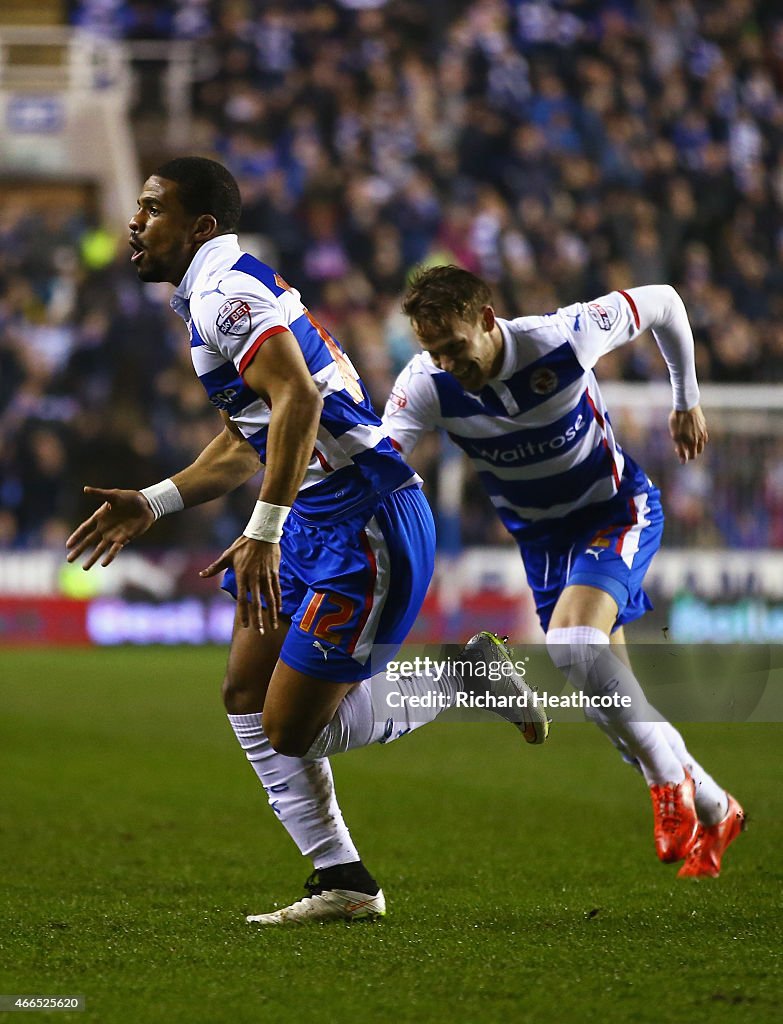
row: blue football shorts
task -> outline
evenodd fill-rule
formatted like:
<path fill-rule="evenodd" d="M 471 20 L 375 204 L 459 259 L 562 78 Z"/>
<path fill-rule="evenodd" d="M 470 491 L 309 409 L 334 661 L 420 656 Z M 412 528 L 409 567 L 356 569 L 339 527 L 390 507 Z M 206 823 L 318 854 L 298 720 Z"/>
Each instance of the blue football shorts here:
<path fill-rule="evenodd" d="M 640 618 L 652 605 L 642 586 L 650 562 L 660 546 L 664 520 L 659 491 L 653 488 L 631 497 L 618 496 L 605 503 L 582 510 L 552 524 L 552 533 L 529 545 L 521 537 L 517 539 L 542 627 L 547 630 L 556 603 L 565 586 L 587 585 L 604 591 L 614 598 L 619 610 L 615 628 Z"/>
<path fill-rule="evenodd" d="M 292 620 L 279 657 L 286 665 L 310 676 L 341 683 L 358 682 L 383 669 L 399 650 L 420 611 L 434 568 L 435 529 L 431 510 L 419 486 L 409 486 L 387 495 L 379 503 L 338 521 L 308 522 L 292 512 L 287 518 L 281 543 L 280 579 L 283 614 Z M 236 582 L 231 568 L 224 576 L 222 587 L 236 598 Z"/>

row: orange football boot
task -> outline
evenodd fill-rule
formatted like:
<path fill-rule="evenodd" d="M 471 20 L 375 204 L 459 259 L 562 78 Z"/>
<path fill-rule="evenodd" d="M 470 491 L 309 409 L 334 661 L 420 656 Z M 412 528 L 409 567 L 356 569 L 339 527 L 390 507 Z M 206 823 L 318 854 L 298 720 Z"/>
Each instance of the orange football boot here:
<path fill-rule="evenodd" d="M 694 799 L 695 788 L 692 778 L 686 771 L 684 780 L 679 784 L 669 783 L 651 786 L 650 790 L 654 813 L 654 834 L 657 857 L 663 862 L 670 863 L 683 859 L 689 852 L 695 840 L 699 825 Z"/>
<path fill-rule="evenodd" d="M 718 877 L 720 873 L 722 855 L 735 838 L 747 827 L 744 810 L 732 795 L 728 794 L 728 811 L 723 820 L 710 827 L 700 825 L 696 839 L 683 864 L 677 875 L 683 878 Z"/>

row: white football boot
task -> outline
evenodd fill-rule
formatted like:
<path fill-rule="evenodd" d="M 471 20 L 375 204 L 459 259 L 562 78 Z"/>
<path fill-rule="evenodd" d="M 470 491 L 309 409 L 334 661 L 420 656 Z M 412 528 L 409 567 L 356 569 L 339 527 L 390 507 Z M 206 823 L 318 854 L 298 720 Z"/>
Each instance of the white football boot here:
<path fill-rule="evenodd" d="M 494 633 L 483 631 L 471 637 L 457 657 L 476 666 L 482 664 L 487 667 L 482 671 L 474 671 L 473 676 L 465 672 L 463 681 L 468 692 L 478 693 L 483 692 L 500 697 L 514 697 L 513 706 L 490 708 L 494 712 L 518 728 L 526 741 L 531 744 L 542 744 L 548 737 L 550 721 L 542 707 L 534 703 L 535 689 L 528 685 L 514 667 L 514 661 L 506 642 L 508 638 L 501 639 Z"/>
<path fill-rule="evenodd" d="M 313 872 L 304 887 L 309 891 L 309 895 L 284 908 L 265 914 L 246 916 L 247 923 L 267 925 L 287 925 L 339 921 L 371 920 L 384 916 L 386 912 L 386 904 L 383 892 L 379 889 L 375 895 L 338 888 L 322 888 L 317 881 L 317 872 Z"/>

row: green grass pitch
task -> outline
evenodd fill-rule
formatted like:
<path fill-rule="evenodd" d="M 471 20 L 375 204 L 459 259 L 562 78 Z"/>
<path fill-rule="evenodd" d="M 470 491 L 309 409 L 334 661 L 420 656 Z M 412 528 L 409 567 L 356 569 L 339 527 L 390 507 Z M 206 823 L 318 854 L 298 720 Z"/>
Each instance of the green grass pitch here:
<path fill-rule="evenodd" d="M 713 1024 L 780 1020 L 783 823 L 781 819 L 781 725 L 699 725 L 686 729 L 690 749 L 740 797 L 750 815 L 750 828 L 729 851 L 721 880 L 687 883 L 654 859 L 649 798 L 642 783 L 592 725 L 556 724 L 544 748 L 530 748 L 504 723 L 438 723 L 390 745 L 349 753 L 333 763 L 342 806 L 365 861 L 383 884 L 390 910 L 384 922 L 268 931 L 245 925 L 244 916 L 299 897 L 309 868 L 277 823 L 223 716 L 218 689 L 226 652 L 214 649 L 0 652 L 0 994 L 85 995 L 86 1013 L 37 1014 L 48 1019 L 106 1024 L 333 1024 L 348 1022 L 608 1022 Z"/>

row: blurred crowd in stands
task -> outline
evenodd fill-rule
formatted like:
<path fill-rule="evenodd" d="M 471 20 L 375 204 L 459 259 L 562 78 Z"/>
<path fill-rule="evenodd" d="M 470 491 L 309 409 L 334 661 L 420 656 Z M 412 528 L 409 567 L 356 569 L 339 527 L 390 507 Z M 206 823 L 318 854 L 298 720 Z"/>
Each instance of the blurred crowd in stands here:
<path fill-rule="evenodd" d="M 411 268 L 422 262 L 457 262 L 492 282 L 500 316 L 540 313 L 620 287 L 668 281 L 683 295 L 693 325 L 702 382 L 783 382 L 783 11 L 778 0 L 483 0 L 418 3 L 411 0 L 222 0 L 73 0 L 72 23 L 114 38 L 193 39 L 204 59 L 204 78 L 193 85 L 194 137 L 205 142 L 199 151 L 225 162 L 239 180 L 245 202 L 242 231 L 250 246 L 301 290 L 305 302 L 345 345 L 381 409 L 396 373 L 415 349 L 399 303 Z M 0 548 L 58 543 L 88 507 L 80 495 L 80 484 L 144 486 L 183 467 L 221 427 L 193 374 L 180 322 L 168 309 L 168 287 L 138 285 L 124 245 L 75 208 L 35 210 L 18 199 L 0 207 Z M 666 487 L 670 543 L 783 545 L 783 439 L 771 435 L 738 450 L 729 423 L 714 436 L 708 460 L 678 477 L 662 414 L 655 430 L 619 439 Z M 219 505 L 160 524 L 155 543 L 185 538 L 210 547 L 231 541 L 247 518 L 257 481 Z M 652 341 L 623 347 L 600 363 L 598 378 L 665 379 L 665 367 Z M 466 542 L 501 542 L 503 532 L 473 488 L 463 523 Z M 725 499 L 721 481 L 738 463 L 746 465 L 741 500 Z M 417 460 L 434 495 L 438 441 L 429 441 Z"/>

